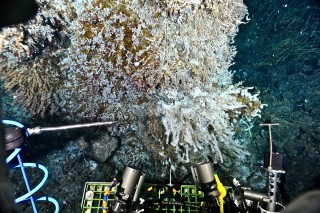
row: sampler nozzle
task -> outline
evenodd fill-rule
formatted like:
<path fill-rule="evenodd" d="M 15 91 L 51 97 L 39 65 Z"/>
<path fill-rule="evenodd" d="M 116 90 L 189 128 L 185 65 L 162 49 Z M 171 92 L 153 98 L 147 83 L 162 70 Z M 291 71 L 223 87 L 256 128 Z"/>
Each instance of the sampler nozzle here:
<path fill-rule="evenodd" d="M 89 123 L 81 124 L 69 125 L 53 127 L 41 127 L 27 128 L 29 135 L 35 135 L 43 133 L 41 132 L 50 131 L 55 131 L 64 130 L 80 128 L 89 127 L 97 126 L 108 125 L 112 125 L 116 123 L 116 121 L 109 121 L 105 122 L 99 122 Z"/>

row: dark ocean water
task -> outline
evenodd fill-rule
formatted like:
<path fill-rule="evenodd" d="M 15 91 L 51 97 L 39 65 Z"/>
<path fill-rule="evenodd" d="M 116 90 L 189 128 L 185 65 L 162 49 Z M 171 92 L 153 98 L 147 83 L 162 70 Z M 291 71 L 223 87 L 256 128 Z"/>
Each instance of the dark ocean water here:
<path fill-rule="evenodd" d="M 248 7 L 251 19 L 247 25 L 241 25 L 235 42 L 238 52 L 235 58 L 235 65 L 231 68 L 236 70 L 234 81 L 244 81 L 246 85 L 254 86 L 261 91 L 261 100 L 268 105 L 263 112 L 261 120 L 267 123 L 279 123 L 280 125 L 272 129 L 274 146 L 277 151 L 285 154 L 284 166 L 286 171 L 284 182 L 286 193 L 291 199 L 308 190 L 319 187 L 320 167 L 320 128 L 319 124 L 320 102 L 319 90 L 320 86 L 320 1 L 256 1 L 244 1 Z M 289 199 L 284 194 L 283 198 L 285 202 Z"/>

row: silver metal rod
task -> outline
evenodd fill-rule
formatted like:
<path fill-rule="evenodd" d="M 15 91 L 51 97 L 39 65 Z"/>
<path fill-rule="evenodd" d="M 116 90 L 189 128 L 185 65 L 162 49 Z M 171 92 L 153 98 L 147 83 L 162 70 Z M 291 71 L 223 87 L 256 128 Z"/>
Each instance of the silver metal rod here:
<path fill-rule="evenodd" d="M 88 123 L 82 124 L 68 125 L 64 126 L 50 127 L 41 127 L 29 128 L 27 129 L 30 136 L 31 135 L 40 134 L 45 131 L 55 131 L 64 130 L 80 128 L 90 127 L 97 126 L 107 125 L 111 125 L 116 123 L 116 121 L 108 121 L 106 122 L 100 122 Z"/>
<path fill-rule="evenodd" d="M 43 131 L 54 131 L 63 130 L 79 128 L 89 127 L 105 125 L 110 125 L 116 123 L 115 121 L 110 121 L 112 122 L 97 122 L 93 123 L 79 124 L 63 126 L 53 127 L 46 127 L 40 129 Z"/>
<path fill-rule="evenodd" d="M 260 126 L 268 126 L 269 134 L 269 144 L 270 148 L 269 157 L 269 167 L 272 168 L 272 156 L 273 150 L 272 139 L 271 126 L 279 125 L 279 123 L 273 123 L 275 124 L 270 123 L 266 123 L 264 124 L 260 124 Z"/>
<path fill-rule="evenodd" d="M 257 192 L 250 190 L 245 189 L 244 191 L 243 189 L 243 194 L 245 199 L 254 200 L 252 201 L 267 202 L 265 203 L 271 202 L 268 197 L 269 196 L 263 193 Z"/>

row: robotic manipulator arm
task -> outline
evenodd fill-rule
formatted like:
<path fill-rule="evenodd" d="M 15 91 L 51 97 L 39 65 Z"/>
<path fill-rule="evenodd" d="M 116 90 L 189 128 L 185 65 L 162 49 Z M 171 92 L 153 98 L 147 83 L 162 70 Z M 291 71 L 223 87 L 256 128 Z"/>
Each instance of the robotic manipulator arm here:
<path fill-rule="evenodd" d="M 145 175 L 141 171 L 127 166 L 124 171 L 122 178 L 122 183 L 116 194 L 115 200 L 113 202 L 111 206 L 111 212 L 115 213 L 130 212 L 131 212 L 134 205 L 133 204 L 137 201 L 145 179 Z"/>
<path fill-rule="evenodd" d="M 145 179 L 145 175 L 141 171 L 127 166 L 124 171 L 122 178 L 122 184 L 118 187 L 115 198 L 111 204 L 109 208 L 109 212 L 114 213 L 126 213 L 141 212 L 147 206 L 140 206 L 137 202 Z M 217 179 L 215 179 L 213 165 L 210 162 L 198 164 L 191 166 L 192 175 L 198 190 L 204 192 L 204 198 L 205 204 L 204 208 L 209 212 L 219 212 L 219 207 L 221 213 L 221 204 L 224 205 L 223 203 L 218 203 L 217 199 L 221 196 L 221 192 L 220 192 Z M 265 203 L 269 203 L 270 201 L 267 195 L 257 192 L 245 189 L 241 189 L 239 185 L 238 190 L 241 194 L 237 199 L 232 200 L 232 204 L 233 203 L 238 206 L 237 210 L 232 211 L 227 209 L 225 212 L 242 212 L 240 213 L 248 212 L 247 206 L 240 207 L 240 203 L 244 203 L 246 199 L 247 200 L 251 200 L 256 202 Z M 231 205 L 230 200 L 226 205 Z M 177 204 L 178 200 L 174 203 Z"/>

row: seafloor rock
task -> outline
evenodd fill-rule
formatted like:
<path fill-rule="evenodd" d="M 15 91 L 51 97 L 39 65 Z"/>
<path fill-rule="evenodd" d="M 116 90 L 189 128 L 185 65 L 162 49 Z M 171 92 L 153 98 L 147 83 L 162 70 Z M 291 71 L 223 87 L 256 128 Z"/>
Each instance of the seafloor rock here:
<path fill-rule="evenodd" d="M 110 137 L 108 133 L 102 133 L 100 137 L 91 141 L 91 150 L 92 158 L 95 159 L 100 162 L 104 162 L 109 158 L 111 157 L 112 153 L 114 153 L 116 148 L 118 147 L 118 138 L 112 137 Z"/>

